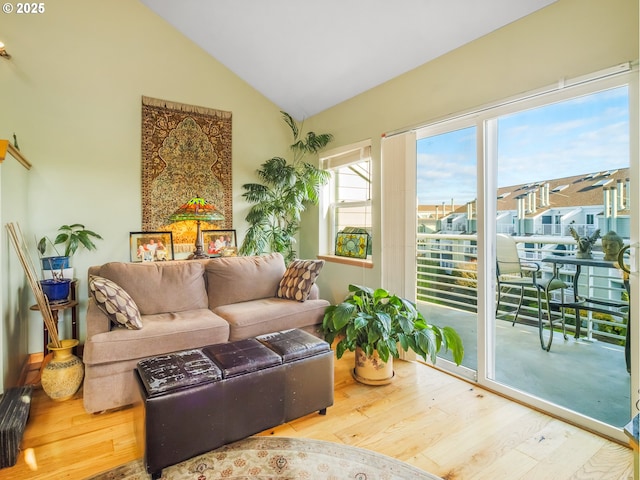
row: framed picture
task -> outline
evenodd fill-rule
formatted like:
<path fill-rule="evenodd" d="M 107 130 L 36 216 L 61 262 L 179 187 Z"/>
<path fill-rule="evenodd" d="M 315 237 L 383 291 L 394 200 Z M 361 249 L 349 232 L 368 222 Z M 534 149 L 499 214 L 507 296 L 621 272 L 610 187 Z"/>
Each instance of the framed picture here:
<path fill-rule="evenodd" d="M 130 256 L 131 262 L 144 262 L 165 261 L 174 259 L 172 232 L 130 232 Z"/>
<path fill-rule="evenodd" d="M 233 256 L 237 255 L 237 251 L 236 230 L 203 230 L 203 246 L 207 255 Z"/>

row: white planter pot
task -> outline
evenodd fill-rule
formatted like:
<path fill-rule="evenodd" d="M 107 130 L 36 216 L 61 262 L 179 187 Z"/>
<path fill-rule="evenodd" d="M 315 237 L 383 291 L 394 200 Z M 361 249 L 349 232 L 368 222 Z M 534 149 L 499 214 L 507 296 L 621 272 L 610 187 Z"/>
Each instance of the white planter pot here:
<path fill-rule="evenodd" d="M 389 356 L 389 361 L 385 363 L 379 357 L 375 350 L 371 357 L 367 357 L 362 349 L 356 347 L 355 358 L 355 367 L 352 373 L 354 379 L 361 383 L 368 385 L 385 385 L 391 383 L 394 377 L 393 364 L 393 357 Z"/>
<path fill-rule="evenodd" d="M 62 269 L 62 278 L 66 278 L 73 279 L 74 277 L 74 269 L 75 268 L 72 267 L 68 268 Z M 54 273 L 58 276 L 60 272 L 59 268 L 58 270 L 42 270 L 44 279 L 52 279 L 53 277 L 53 273 Z"/>

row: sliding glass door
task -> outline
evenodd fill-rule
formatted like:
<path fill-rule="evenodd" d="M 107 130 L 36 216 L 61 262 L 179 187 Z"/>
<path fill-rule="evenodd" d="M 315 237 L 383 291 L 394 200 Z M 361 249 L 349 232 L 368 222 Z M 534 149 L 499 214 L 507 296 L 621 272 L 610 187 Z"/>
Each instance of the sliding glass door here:
<path fill-rule="evenodd" d="M 630 420 L 630 376 L 624 359 L 628 316 L 628 294 L 621 270 L 612 262 L 606 261 L 601 238 L 606 235 L 619 237 L 621 246 L 630 242 L 629 94 L 627 84 L 549 103 L 497 117 L 497 211 L 496 234 L 508 236 L 516 251 L 525 276 L 536 278 L 536 285 L 528 285 L 520 302 L 521 288 L 504 287 L 499 294 L 502 301 L 496 322 L 495 370 L 490 378 L 507 386 L 615 427 L 623 427 Z M 590 253 L 580 253 L 579 242 L 593 242 Z"/>
<path fill-rule="evenodd" d="M 417 252 L 417 302 L 424 315 L 434 323 L 454 327 L 462 337 L 466 353 L 462 365 L 475 372 L 477 365 L 477 261 L 476 210 L 477 186 L 476 129 L 474 125 L 438 133 L 437 129 L 429 130 L 429 135 L 417 139 L 417 195 L 418 199 Z M 442 352 L 441 357 L 451 360 L 450 354 Z"/>
<path fill-rule="evenodd" d="M 627 337 L 628 326 L 637 325 L 637 298 L 632 293 L 637 286 L 637 277 L 625 275 L 616 262 L 620 246 L 638 242 L 637 144 L 629 133 L 637 130 L 636 72 L 587 81 L 571 87 L 536 93 L 417 130 L 417 224 L 416 297 L 420 308 L 433 323 L 455 326 L 463 338 L 466 352 L 463 367 L 453 370 L 499 392 L 605 434 L 623 439 L 621 428 L 634 414 L 638 375 L 629 360 L 637 340 Z"/>

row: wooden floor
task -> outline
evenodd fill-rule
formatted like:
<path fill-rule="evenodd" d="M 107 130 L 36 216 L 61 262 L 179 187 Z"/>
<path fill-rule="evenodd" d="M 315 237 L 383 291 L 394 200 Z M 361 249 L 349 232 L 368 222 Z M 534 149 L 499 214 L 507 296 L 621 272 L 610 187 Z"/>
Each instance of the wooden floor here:
<path fill-rule="evenodd" d="M 369 387 L 355 383 L 351 377 L 352 355 L 346 354 L 336 365 L 335 403 L 326 416 L 313 414 L 261 434 L 321 439 L 371 449 L 400 459 L 449 480 L 501 479 L 518 480 L 608 479 L 617 480 L 633 478 L 633 455 L 630 449 L 515 403 L 424 365 L 398 361 L 395 366 L 396 376 L 392 384 L 384 387 Z M 0 470 L 0 479 L 81 479 L 142 456 L 141 445 L 136 440 L 139 430 L 140 407 L 131 407 L 112 412 L 92 415 L 84 412 L 80 391 L 73 400 L 59 403 L 53 402 L 40 390 L 36 389 L 18 463 L 13 467 Z"/>

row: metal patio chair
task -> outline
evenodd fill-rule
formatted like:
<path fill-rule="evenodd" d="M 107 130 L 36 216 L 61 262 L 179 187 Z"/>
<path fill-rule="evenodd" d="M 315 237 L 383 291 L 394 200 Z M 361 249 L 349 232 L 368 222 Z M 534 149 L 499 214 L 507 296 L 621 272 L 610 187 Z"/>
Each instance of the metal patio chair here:
<path fill-rule="evenodd" d="M 568 285 L 556 278 L 545 280 L 539 277 L 541 267 L 539 263 L 523 261 L 518 255 L 517 244 L 513 238 L 504 234 L 497 234 L 496 239 L 496 266 L 497 288 L 496 317 L 498 317 L 503 289 L 512 288 L 519 288 L 519 298 L 512 325 L 515 325 L 523 303 L 525 290 L 530 289 L 535 290 L 536 295 L 540 344 L 543 350 L 549 351 L 553 338 L 553 319 L 549 297 L 552 290 L 563 289 Z M 549 336 L 545 339 L 544 326 L 542 315 L 542 296 L 544 292 L 547 316 L 549 323 Z M 562 312 L 562 330 L 565 340 L 567 339 L 564 312 Z M 565 294 L 561 290 L 561 295 Z"/>

